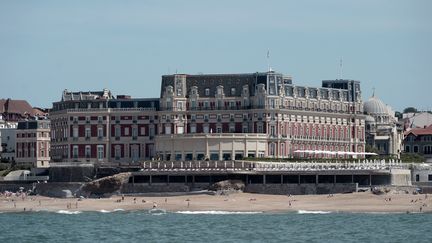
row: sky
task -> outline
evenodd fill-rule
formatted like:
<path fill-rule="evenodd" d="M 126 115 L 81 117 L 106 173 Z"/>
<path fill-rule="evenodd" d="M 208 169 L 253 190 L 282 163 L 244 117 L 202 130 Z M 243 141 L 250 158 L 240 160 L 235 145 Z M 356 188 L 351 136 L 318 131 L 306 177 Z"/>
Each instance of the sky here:
<path fill-rule="evenodd" d="M 293 77 L 293 83 L 318 88 L 323 80 L 340 78 L 360 80 L 364 102 L 371 97 L 374 89 L 376 96 L 399 112 L 410 105 L 422 110 L 432 110 L 432 43 L 432 1 L 378 0 L 347 1 L 343 0 L 311 1 L 257 1 L 253 0 L 237 1 L 224 0 L 212 1 L 193 0 L 185 1 L 121 1 L 99 0 L 66 1 L 32 1 L 0 0 L 0 98 L 24 99 L 34 106 L 50 108 L 53 102 L 60 101 L 63 89 L 74 91 L 94 91 L 108 88 L 115 94 L 126 94 L 139 98 L 159 98 L 161 75 L 177 73 L 250 73 L 268 70 L 268 61 L 273 70 Z"/>

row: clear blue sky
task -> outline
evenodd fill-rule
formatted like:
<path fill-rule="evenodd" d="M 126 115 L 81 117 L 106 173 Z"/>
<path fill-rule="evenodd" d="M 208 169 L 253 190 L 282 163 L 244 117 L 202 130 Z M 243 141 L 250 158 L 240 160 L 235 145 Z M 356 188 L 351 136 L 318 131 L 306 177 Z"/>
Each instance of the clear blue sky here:
<path fill-rule="evenodd" d="M 293 76 L 294 83 L 311 86 L 320 86 L 323 79 L 334 79 L 339 77 L 339 59 L 343 59 L 342 77 L 361 81 L 364 101 L 370 97 L 375 86 L 377 96 L 398 111 L 410 105 L 422 109 L 432 109 L 432 13 L 432 1 L 379 1 L 375 0 L 349 1 L 342 0 L 316 1 L 159 1 L 43 1 L 32 1 L 0 0 L 0 98 L 26 99 L 34 106 L 51 107 L 52 102 L 60 100 L 63 89 L 78 91 L 100 90 L 107 87 L 115 94 L 129 94 L 135 97 L 159 97 L 161 75 L 173 73 L 237 73 L 267 71 L 266 52 L 270 49 L 270 62 L 273 69 Z"/>

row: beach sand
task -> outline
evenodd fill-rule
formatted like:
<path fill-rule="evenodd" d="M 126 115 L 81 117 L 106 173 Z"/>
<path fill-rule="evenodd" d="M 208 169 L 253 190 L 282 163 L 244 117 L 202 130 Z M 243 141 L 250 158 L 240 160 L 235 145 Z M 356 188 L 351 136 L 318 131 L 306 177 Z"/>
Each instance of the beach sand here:
<path fill-rule="evenodd" d="M 407 194 L 393 194 L 375 195 L 369 192 L 361 192 L 359 193 L 324 195 L 297 195 L 293 196 L 281 195 L 273 195 L 242 193 L 233 193 L 227 196 L 221 195 L 205 195 L 159 196 L 155 197 L 145 196 L 125 196 L 123 201 L 121 196 L 114 196 L 110 198 L 92 199 L 83 199 L 71 198 L 65 199 L 44 197 L 40 196 L 28 196 L 24 199 L 15 197 L 0 197 L 0 212 L 46 211 L 50 211 L 57 212 L 61 210 L 74 211 L 103 211 L 126 210 L 148 210 L 153 208 L 153 206 L 172 212 L 185 211 L 219 211 L 242 212 L 267 212 L 312 211 L 349 212 L 432 212 L 432 195 L 425 196 L 424 194 L 417 195 Z"/>

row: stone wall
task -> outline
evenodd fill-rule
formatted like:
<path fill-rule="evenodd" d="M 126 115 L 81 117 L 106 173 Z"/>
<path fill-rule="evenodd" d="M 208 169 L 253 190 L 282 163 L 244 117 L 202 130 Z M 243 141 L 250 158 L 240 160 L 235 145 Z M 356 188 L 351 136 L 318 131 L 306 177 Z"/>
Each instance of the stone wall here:
<path fill-rule="evenodd" d="M 35 193 L 39 195 L 51 197 L 66 197 L 73 196 L 78 189 L 84 184 L 82 183 L 65 183 L 57 182 L 59 183 L 52 182 L 50 183 L 43 183 L 35 184 Z"/>
<path fill-rule="evenodd" d="M 340 184 L 264 184 L 250 184 L 246 185 L 245 192 L 253 193 L 270 194 L 285 195 L 290 194 L 294 195 L 315 194 L 345 193 L 356 192 L 358 187 L 356 183 L 342 183 Z"/>

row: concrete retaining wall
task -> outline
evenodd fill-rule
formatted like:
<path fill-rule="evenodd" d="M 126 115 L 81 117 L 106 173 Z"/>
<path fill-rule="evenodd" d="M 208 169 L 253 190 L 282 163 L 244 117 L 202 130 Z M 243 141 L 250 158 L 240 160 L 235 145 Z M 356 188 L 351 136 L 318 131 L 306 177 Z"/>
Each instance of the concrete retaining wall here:
<path fill-rule="evenodd" d="M 133 184 L 129 183 L 128 184 L 124 184 L 121 190 L 121 193 L 149 193 L 170 192 L 189 192 L 190 190 L 189 186 L 183 183 L 171 183 L 168 185 L 164 183 L 162 184 L 152 183 L 154 184 L 150 185 L 147 183 L 137 183 Z"/>
<path fill-rule="evenodd" d="M 24 189 L 24 191 L 32 190 L 33 186 L 33 183 L 9 183 L 3 182 L 1 183 L 0 184 L 0 192 L 8 191 L 12 192 L 16 192 L 20 190 L 21 187 L 25 188 Z"/>
<path fill-rule="evenodd" d="M 398 186 L 411 186 L 411 171 L 407 169 L 392 169 L 391 172 L 391 185 Z"/>
<path fill-rule="evenodd" d="M 346 184 L 265 184 L 267 185 L 259 184 L 252 184 L 246 185 L 245 192 L 253 193 L 285 195 L 290 194 L 294 195 L 315 194 L 319 194 L 342 193 L 348 193 L 357 191 L 357 183 L 348 183 Z"/>
<path fill-rule="evenodd" d="M 82 182 L 89 181 L 93 179 L 94 179 L 96 173 L 95 169 L 93 165 L 87 165 L 85 166 L 63 166 L 51 167 L 49 171 L 49 177 L 51 182 Z"/>

